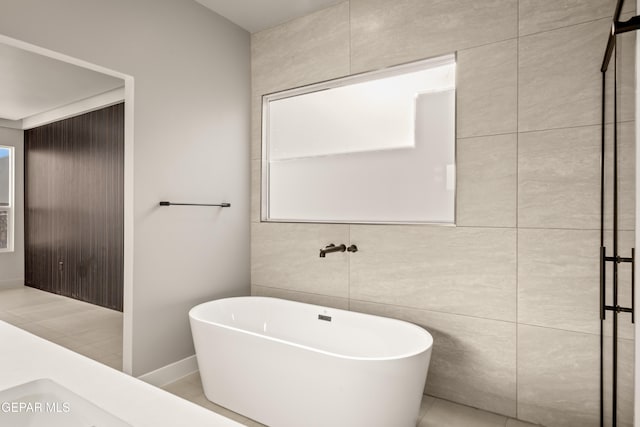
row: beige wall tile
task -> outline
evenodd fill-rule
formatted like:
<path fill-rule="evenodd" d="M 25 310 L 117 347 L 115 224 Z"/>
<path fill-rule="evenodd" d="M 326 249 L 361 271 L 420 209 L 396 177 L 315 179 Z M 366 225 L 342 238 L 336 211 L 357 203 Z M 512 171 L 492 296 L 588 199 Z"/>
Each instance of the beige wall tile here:
<path fill-rule="evenodd" d="M 550 426 L 598 425 L 598 254 L 601 61 L 614 1 L 566 0 L 454 0 L 352 0 L 252 36 L 252 294 L 264 295 L 401 318 L 425 326 L 436 339 L 426 391 L 437 396 L 514 417 L 516 413 L 516 374 L 519 418 Z M 433 56 L 458 51 L 457 123 L 458 149 L 457 227 L 259 223 L 259 174 L 261 142 L 261 94 Z M 620 226 L 632 230 L 635 225 L 633 122 L 621 125 Z M 621 36 L 618 45 L 619 122 L 635 118 L 635 37 Z M 329 243 L 357 243 L 361 252 L 318 257 L 319 248 Z M 628 304 L 629 266 L 620 268 L 621 304 Z M 621 340 L 621 376 L 629 372 L 631 342 Z M 620 382 L 626 396 L 620 400 L 624 423 L 629 413 L 628 373 Z M 625 315 L 620 316 L 620 335 L 630 339 L 634 332 Z M 626 250 L 633 233 L 621 233 L 622 256 Z M 554 328 L 519 325 L 516 373 L 516 326 L 515 321 Z M 479 227 L 513 227 L 517 225 L 538 230 Z M 607 83 L 610 89 L 614 73 L 610 71 Z M 610 315 L 604 329 L 610 335 Z M 610 96 L 606 108 L 610 113 L 613 104 Z M 559 330 L 563 328 L 592 334 Z"/>
<path fill-rule="evenodd" d="M 634 341 L 621 339 L 618 342 L 618 382 L 617 405 L 617 425 L 620 427 L 633 427 L 634 395 Z M 611 420 L 612 396 L 612 343 L 611 339 L 605 339 L 604 347 L 605 357 L 604 367 L 605 389 L 604 397 L 605 420 Z"/>
<path fill-rule="evenodd" d="M 251 213 L 250 217 L 252 222 L 260 222 L 261 214 L 261 160 L 251 160 Z"/>
<path fill-rule="evenodd" d="M 617 131 L 618 151 L 618 230 L 635 230 L 635 224 L 635 122 L 618 123 Z M 606 125 L 605 184 L 605 229 L 613 229 L 613 125 Z"/>
<path fill-rule="evenodd" d="M 618 92 L 619 96 L 618 113 L 618 121 L 622 121 L 635 120 L 636 92 L 636 40 L 637 32 L 629 32 L 619 35 L 618 43 L 619 47 L 618 58 Z M 628 19 L 635 14 L 622 16 L 624 19 Z M 634 2 L 626 2 L 631 5 Z"/>
<path fill-rule="evenodd" d="M 253 285 L 251 293 L 254 296 L 262 296 L 278 298 L 305 303 L 348 310 L 349 306 L 349 301 L 345 298 L 335 297 L 319 294 L 313 294 L 268 287 Z"/>
<path fill-rule="evenodd" d="M 614 83 L 614 76 L 617 76 L 617 121 L 628 121 L 635 120 L 635 80 L 636 32 L 628 32 L 617 36 L 617 62 L 611 61 L 606 76 L 605 99 L 606 97 L 606 123 L 613 123 L 613 115 L 614 99 L 613 95 Z M 633 14 L 621 15 L 621 20 L 629 19 Z"/>
<path fill-rule="evenodd" d="M 459 138 L 497 134 L 512 133 L 517 131 L 517 79 L 518 65 L 517 40 L 513 39 L 502 42 L 460 51 L 457 57 L 457 134 Z"/>
<path fill-rule="evenodd" d="M 357 226 L 351 226 L 351 243 L 356 244 L 360 251 L 350 256 L 350 297 L 354 299 L 495 319 L 515 321 L 516 229 L 471 228 L 435 226 Z"/>
<path fill-rule="evenodd" d="M 550 427 L 581 427 L 598 425 L 599 415 L 599 336 L 524 325 L 518 325 L 517 357 L 518 387 L 518 418 Z"/>
<path fill-rule="evenodd" d="M 617 1 L 618 0 L 519 0 L 519 35 L 524 35 L 546 31 L 568 26 L 587 22 L 603 18 L 612 18 Z M 635 3 L 627 0 L 622 11 L 632 11 Z"/>
<path fill-rule="evenodd" d="M 512 134 L 482 137 L 458 139 L 457 146 L 457 216 L 456 223 L 460 226 L 477 226 L 516 227 L 517 177 L 517 134 Z"/>
<path fill-rule="evenodd" d="M 538 425 L 533 424 L 514 419 L 508 419 L 507 422 L 506 427 L 537 427 Z"/>
<path fill-rule="evenodd" d="M 262 96 L 255 91 L 252 93 L 251 116 L 251 159 L 256 160 L 263 158 L 262 157 Z"/>
<path fill-rule="evenodd" d="M 349 32 L 349 2 L 345 2 L 278 26 L 252 35 L 252 129 L 251 134 L 252 150 L 252 159 L 261 159 L 261 121 L 262 95 L 277 91 L 347 75 L 350 73 Z"/>
<path fill-rule="evenodd" d="M 519 79 L 518 108 L 519 132 L 526 131 L 599 124 L 601 120 L 601 76 L 600 69 L 604 47 L 611 22 L 611 17 L 587 23 L 519 38 Z"/>
<path fill-rule="evenodd" d="M 518 322 L 533 325 L 597 334 L 599 333 L 599 269 L 598 262 L 599 230 L 578 230 L 518 229 Z"/>
<path fill-rule="evenodd" d="M 434 339 L 431 362 L 427 378 L 426 394 L 458 402 L 475 407 L 511 416 L 515 415 L 516 394 L 515 359 L 516 341 L 516 324 L 507 322 L 495 321 L 380 304 L 375 304 L 352 300 L 351 310 L 400 319 L 418 324 L 430 332 Z"/>
<path fill-rule="evenodd" d="M 458 50 L 517 37 L 517 0 L 484 0 L 480 2 L 472 0 L 443 1 L 437 0 L 351 0 L 351 50 L 352 72 L 364 71 L 452 52 Z"/>
<path fill-rule="evenodd" d="M 349 2 L 344 2 L 267 30 L 252 34 L 251 44 L 252 62 L 252 82 L 254 94 L 263 94 L 346 75 L 350 73 L 349 60 Z"/>
<path fill-rule="evenodd" d="M 319 249 L 331 243 L 337 244 L 348 243 L 349 232 L 348 225 L 272 223 L 252 223 L 251 267 L 252 273 L 251 284 L 255 285 L 348 298 L 348 253 L 333 253 L 324 258 L 319 258 Z"/>
<path fill-rule="evenodd" d="M 600 126 L 585 127 L 523 133 L 518 135 L 518 227 L 600 229 Z"/>

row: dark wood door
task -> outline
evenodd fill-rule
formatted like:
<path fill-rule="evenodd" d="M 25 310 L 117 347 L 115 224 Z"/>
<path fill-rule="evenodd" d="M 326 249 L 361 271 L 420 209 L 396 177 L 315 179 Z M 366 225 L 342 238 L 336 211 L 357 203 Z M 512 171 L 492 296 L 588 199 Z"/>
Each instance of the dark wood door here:
<path fill-rule="evenodd" d="M 25 131 L 25 285 L 122 311 L 123 287 L 123 233 L 124 143 L 124 103 Z"/>

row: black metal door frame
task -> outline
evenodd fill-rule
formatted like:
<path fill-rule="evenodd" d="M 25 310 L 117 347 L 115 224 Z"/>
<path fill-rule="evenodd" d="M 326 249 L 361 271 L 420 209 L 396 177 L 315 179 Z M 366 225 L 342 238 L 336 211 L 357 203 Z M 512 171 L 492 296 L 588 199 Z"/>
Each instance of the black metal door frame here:
<path fill-rule="evenodd" d="M 617 427 L 618 325 L 618 317 L 620 313 L 630 313 L 632 323 L 634 323 L 635 299 L 635 248 L 631 248 L 631 257 L 620 257 L 618 242 L 618 139 L 617 120 L 618 116 L 617 93 L 617 35 L 623 33 L 640 29 L 640 16 L 635 16 L 624 22 L 619 21 L 624 0 L 618 0 L 616 6 L 610 33 L 601 68 L 602 78 L 602 100 L 601 149 L 601 175 L 600 268 L 600 426 L 604 427 L 605 416 L 604 411 L 604 324 L 608 311 L 612 311 L 612 397 L 611 427 Z M 604 239 L 605 194 L 606 140 L 606 74 L 611 63 L 613 55 L 613 147 L 613 185 L 612 189 L 613 217 L 612 231 L 613 239 L 613 254 L 607 255 Z M 618 294 L 619 294 L 618 267 L 619 263 L 631 263 L 632 269 L 631 289 L 632 301 L 631 307 L 623 307 L 619 305 Z M 612 304 L 607 304 L 606 295 L 606 267 L 608 262 L 612 264 Z"/>

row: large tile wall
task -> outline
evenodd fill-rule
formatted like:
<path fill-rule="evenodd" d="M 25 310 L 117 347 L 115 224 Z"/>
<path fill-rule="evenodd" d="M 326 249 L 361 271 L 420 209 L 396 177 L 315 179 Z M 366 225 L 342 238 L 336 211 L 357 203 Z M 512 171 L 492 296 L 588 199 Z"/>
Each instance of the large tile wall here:
<path fill-rule="evenodd" d="M 436 339 L 425 393 L 546 426 L 599 426 L 599 364 L 598 259 L 600 212 L 599 196 L 601 60 L 615 3 L 611 0 L 352 0 L 252 35 L 252 292 L 404 319 L 424 326 Z M 271 92 L 456 51 L 458 66 L 457 107 L 457 227 L 409 225 L 295 224 L 260 222 L 261 95 Z M 622 90 L 618 101 L 621 149 L 620 214 L 622 253 L 629 252 L 635 224 L 634 197 L 633 84 L 634 38 L 624 36 L 619 43 L 618 79 Z M 620 425 L 632 425 L 632 330 L 627 317 L 621 315 Z M 356 243 L 361 251 L 318 258 L 318 249 L 329 243 Z M 629 272 L 621 267 L 622 289 L 627 289 Z"/>

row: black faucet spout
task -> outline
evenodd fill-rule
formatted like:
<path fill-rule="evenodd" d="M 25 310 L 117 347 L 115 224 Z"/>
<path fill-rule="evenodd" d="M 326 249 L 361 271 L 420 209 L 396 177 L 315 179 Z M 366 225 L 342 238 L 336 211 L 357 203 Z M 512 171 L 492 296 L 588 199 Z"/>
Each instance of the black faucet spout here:
<path fill-rule="evenodd" d="M 326 248 L 320 249 L 320 254 L 318 255 L 322 258 L 326 257 L 327 252 L 328 253 L 339 252 L 343 252 L 346 250 L 346 246 L 343 244 L 337 246 L 333 244 L 330 244 L 325 247 Z"/>

